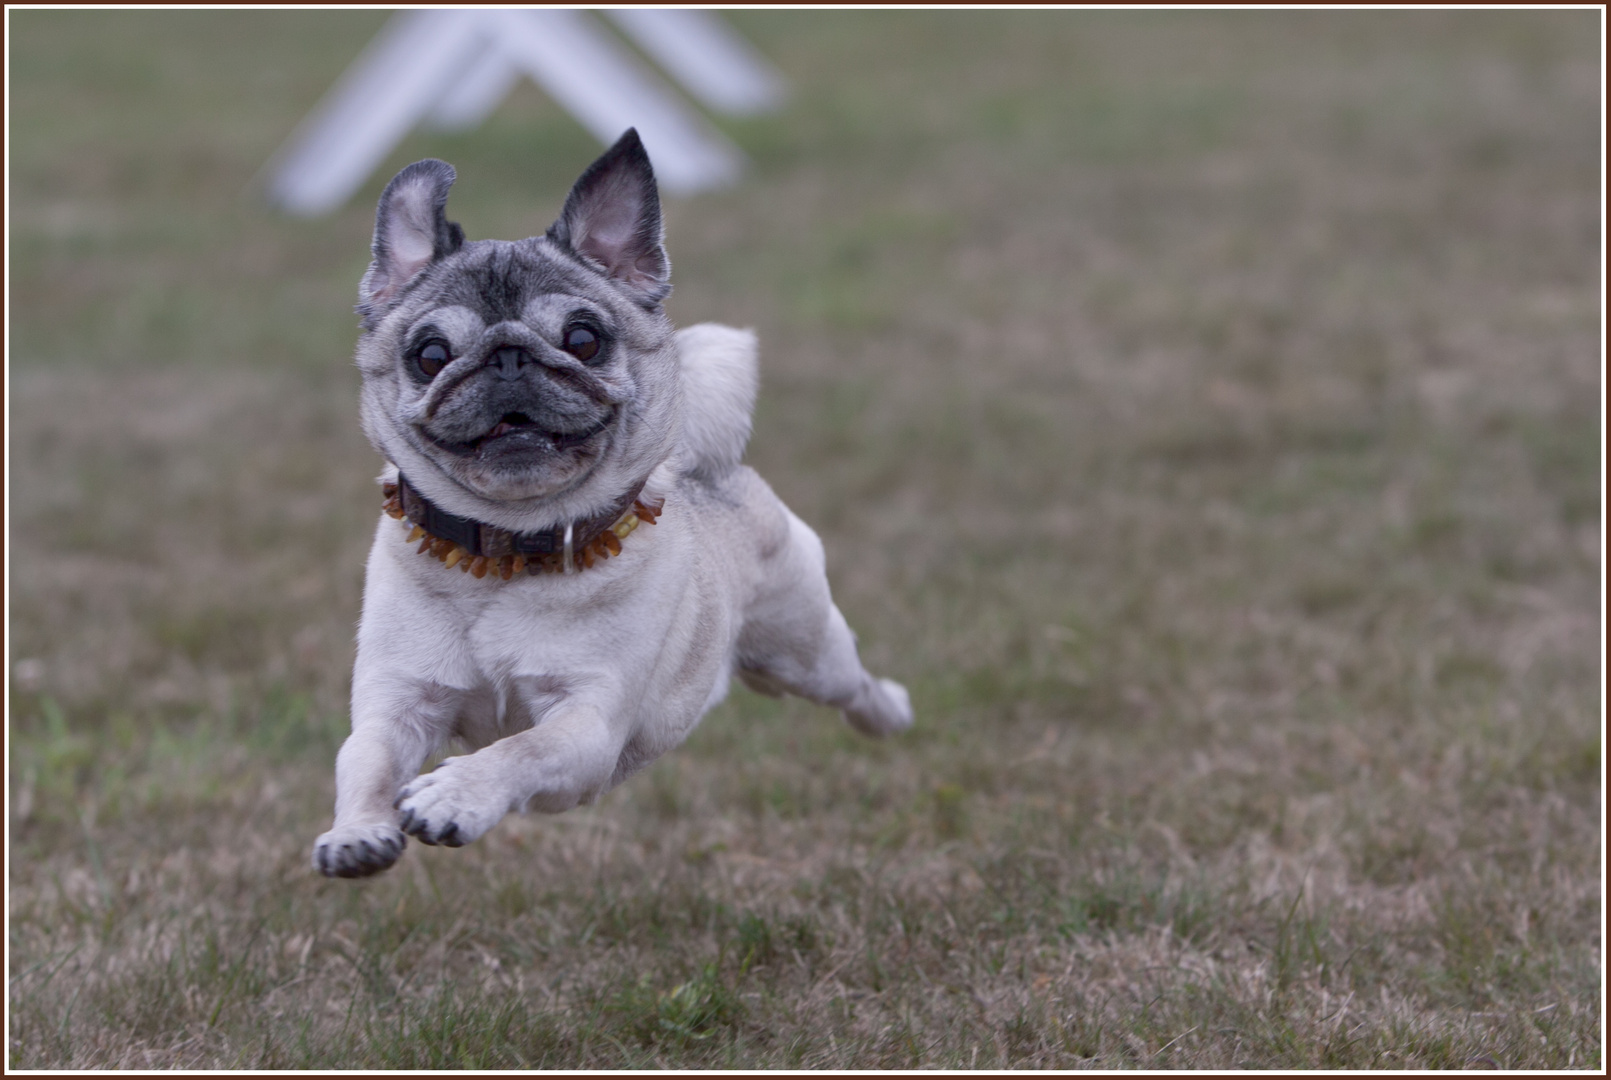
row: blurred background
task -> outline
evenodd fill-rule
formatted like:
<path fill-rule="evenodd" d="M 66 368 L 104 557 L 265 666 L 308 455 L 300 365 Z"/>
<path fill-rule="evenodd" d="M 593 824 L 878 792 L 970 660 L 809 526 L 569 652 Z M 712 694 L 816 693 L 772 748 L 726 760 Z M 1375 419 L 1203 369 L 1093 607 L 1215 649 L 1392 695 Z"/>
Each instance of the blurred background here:
<path fill-rule="evenodd" d="M 600 144 L 528 80 L 475 131 L 411 133 L 342 210 L 312 221 L 277 214 L 262 197 L 265 163 L 385 23 L 385 11 L 10 11 L 8 456 L 12 1046 L 13 1067 L 515 1065 L 1450 1067 L 1598 1066 L 1602 502 L 1602 24 L 1596 11 L 1090 12 L 722 12 L 790 83 L 778 112 L 712 120 L 749 158 L 735 187 L 666 202 L 673 319 L 756 327 L 763 383 L 749 459 L 826 542 L 830 577 L 870 667 L 912 688 L 918 727 L 887 744 L 856 740 L 826 711 L 735 693 L 686 744 L 596 807 L 559 818 L 515 818 L 464 852 L 410 849 L 397 871 L 362 886 L 316 879 L 306 850 L 327 821 L 381 461 L 358 432 L 353 310 L 380 187 L 403 164 L 436 155 L 459 170 L 448 211 L 472 239 L 540 233 Z M 342 1007 L 402 1033 L 353 1040 Z"/>

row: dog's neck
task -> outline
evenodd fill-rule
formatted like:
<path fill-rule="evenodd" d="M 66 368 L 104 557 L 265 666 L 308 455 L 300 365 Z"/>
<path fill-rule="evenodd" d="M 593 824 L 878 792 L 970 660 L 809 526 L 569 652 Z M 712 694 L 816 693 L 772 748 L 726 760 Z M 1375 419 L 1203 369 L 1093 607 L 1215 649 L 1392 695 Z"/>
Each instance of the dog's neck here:
<path fill-rule="evenodd" d="M 433 504 L 399 473 L 396 481 L 383 484 L 386 514 L 412 525 L 409 540 L 421 539 L 419 551 L 481 579 L 490 572 L 507 581 L 517 574 L 576 573 L 621 552 L 621 542 L 639 523 L 655 524 L 664 502 L 639 500 L 647 480 L 641 481 L 602 514 L 537 532 L 518 533 L 451 513 Z"/>

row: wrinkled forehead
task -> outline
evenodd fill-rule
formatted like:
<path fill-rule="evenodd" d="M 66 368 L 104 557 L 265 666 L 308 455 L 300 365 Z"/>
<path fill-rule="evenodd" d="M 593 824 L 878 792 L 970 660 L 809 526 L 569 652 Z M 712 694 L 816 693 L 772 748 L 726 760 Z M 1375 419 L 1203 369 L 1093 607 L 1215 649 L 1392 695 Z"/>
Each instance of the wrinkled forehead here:
<path fill-rule="evenodd" d="M 597 273 L 571 260 L 538 238 L 521 241 L 479 241 L 466 244 L 438 285 L 430 291 L 428 302 L 433 307 L 459 307 L 473 312 L 487 325 L 524 318 L 535 304 L 540 308 L 542 299 L 555 294 L 573 296 L 598 295 Z"/>

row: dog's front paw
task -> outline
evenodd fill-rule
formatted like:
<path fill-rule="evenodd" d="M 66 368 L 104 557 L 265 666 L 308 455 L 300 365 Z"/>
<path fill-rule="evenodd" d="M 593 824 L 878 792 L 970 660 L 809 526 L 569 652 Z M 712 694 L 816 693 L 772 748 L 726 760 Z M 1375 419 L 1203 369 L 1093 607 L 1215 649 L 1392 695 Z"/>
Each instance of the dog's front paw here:
<path fill-rule="evenodd" d="M 316 840 L 313 855 L 313 866 L 325 876 L 351 878 L 372 875 L 393 866 L 406 846 L 406 838 L 395 825 L 387 822 L 343 826 L 330 830 Z"/>
<path fill-rule="evenodd" d="M 510 809 L 509 801 L 490 785 L 477 778 L 470 756 L 445 759 L 433 772 L 418 776 L 403 788 L 396 805 L 402 815 L 401 828 L 426 844 L 456 847 L 473 842 L 493 827 Z"/>
<path fill-rule="evenodd" d="M 913 722 L 913 713 L 908 692 L 901 684 L 886 678 L 866 681 L 857 696 L 845 710 L 845 717 L 851 725 L 864 734 L 875 736 L 886 736 L 909 728 Z"/>

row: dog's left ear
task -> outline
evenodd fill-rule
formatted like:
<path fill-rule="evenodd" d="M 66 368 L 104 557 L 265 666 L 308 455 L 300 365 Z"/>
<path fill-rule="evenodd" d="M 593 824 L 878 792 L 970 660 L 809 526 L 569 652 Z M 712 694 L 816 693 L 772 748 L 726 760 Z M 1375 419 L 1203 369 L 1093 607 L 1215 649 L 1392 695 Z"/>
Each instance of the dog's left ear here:
<path fill-rule="evenodd" d="M 451 165 L 439 160 L 426 159 L 407 166 L 389 182 L 378 203 L 372 249 L 373 260 L 362 281 L 357 309 L 365 329 L 372 329 L 406 286 L 425 266 L 458 250 L 465 239 L 459 224 L 446 220 L 445 209 L 448 193 L 457 175 Z"/>
<path fill-rule="evenodd" d="M 581 175 L 571 191 L 559 218 L 547 232 L 548 239 L 597 264 L 649 307 L 658 303 L 670 293 L 670 263 L 663 244 L 663 229 L 657 187 L 649 158 L 635 129 L 630 129 Z"/>

